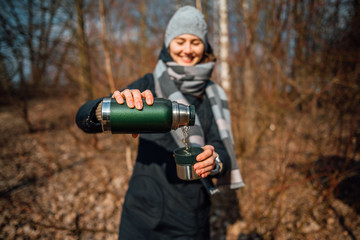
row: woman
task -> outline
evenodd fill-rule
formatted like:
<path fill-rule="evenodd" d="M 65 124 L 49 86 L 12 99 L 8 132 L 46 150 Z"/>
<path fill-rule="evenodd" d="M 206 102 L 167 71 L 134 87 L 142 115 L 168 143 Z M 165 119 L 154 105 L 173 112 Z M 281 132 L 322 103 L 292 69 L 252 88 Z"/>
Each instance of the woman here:
<path fill-rule="evenodd" d="M 141 134 L 139 141 L 138 155 L 123 207 L 119 235 L 119 239 L 210 239 L 209 222 L 210 203 L 208 183 L 211 177 L 219 177 L 218 182 L 230 182 L 233 188 L 244 186 L 238 170 L 231 140 L 230 121 L 224 93 L 220 87 L 209 80 L 215 64 L 215 59 L 207 39 L 207 27 L 203 16 L 195 7 L 186 6 L 179 9 L 170 20 L 166 30 L 164 46 L 160 53 L 159 60 L 153 74 L 148 74 L 131 84 L 124 91 L 114 91 L 113 96 L 119 104 L 124 104 L 124 99 L 129 108 L 142 109 L 143 105 L 142 99 L 146 99 L 146 104 L 152 105 L 155 97 L 161 97 L 187 104 L 195 105 L 197 116 L 195 126 L 190 128 L 189 135 L 190 145 L 203 147 L 204 151 L 196 157 L 198 162 L 194 166 L 196 173 L 201 176 L 203 180 L 187 181 L 180 180 L 176 174 L 176 167 L 173 157 L 173 150 L 184 145 L 181 141 L 181 130 L 158 134 Z M 89 101 L 80 108 L 76 119 L 78 126 L 86 132 L 94 133 L 101 132 L 101 125 L 96 116 L 96 112 L 102 99 Z"/>

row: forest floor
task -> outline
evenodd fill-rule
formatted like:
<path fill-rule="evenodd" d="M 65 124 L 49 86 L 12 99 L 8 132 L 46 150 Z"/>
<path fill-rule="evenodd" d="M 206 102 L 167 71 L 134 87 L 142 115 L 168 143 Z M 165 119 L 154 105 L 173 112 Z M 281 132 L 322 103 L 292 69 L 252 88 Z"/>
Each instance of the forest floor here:
<path fill-rule="evenodd" d="M 31 100 L 29 107 L 29 119 L 34 131 L 30 132 L 20 112 L 12 106 L 0 106 L 0 239 L 116 239 L 123 201 L 131 174 L 131 166 L 125 162 L 125 141 L 131 145 L 133 160 L 135 156 L 136 141 L 127 136 L 98 134 L 94 135 L 86 134 L 79 130 L 74 121 L 76 112 L 80 104 L 69 97 L 52 98 Z M 267 141 L 254 155 L 240 158 L 239 162 L 246 185 L 243 189 L 234 192 L 221 188 L 222 194 L 212 197 L 211 233 L 214 240 L 227 239 L 255 240 L 266 239 L 325 239 L 348 240 L 360 239 L 360 197 L 358 188 L 360 181 L 359 159 L 343 159 L 332 154 L 319 158 L 311 154 L 312 148 L 305 138 L 295 138 L 298 142 L 289 141 L 285 143 L 274 140 L 283 139 L 281 129 L 277 129 L 273 141 L 269 132 Z M 301 132 L 301 128 L 293 133 Z"/>

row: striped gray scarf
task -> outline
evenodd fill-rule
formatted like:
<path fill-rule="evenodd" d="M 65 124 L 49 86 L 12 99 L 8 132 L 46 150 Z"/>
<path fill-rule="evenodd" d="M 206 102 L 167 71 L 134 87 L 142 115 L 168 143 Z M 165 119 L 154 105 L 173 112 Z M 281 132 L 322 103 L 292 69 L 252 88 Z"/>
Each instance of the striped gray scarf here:
<path fill-rule="evenodd" d="M 194 66 L 182 66 L 174 62 L 167 62 L 166 64 L 160 59 L 157 64 L 154 73 L 155 87 L 155 91 L 158 97 L 166 98 L 170 100 L 189 105 L 188 101 L 184 98 L 183 93 L 190 94 L 194 96 L 201 96 L 205 93 L 209 99 L 212 106 L 212 111 L 219 130 L 220 136 L 229 155 L 231 160 L 231 171 L 227 174 L 218 179 L 217 185 L 230 185 L 230 189 L 236 189 L 245 186 L 238 167 L 234 150 L 234 145 L 231 128 L 231 120 L 226 95 L 223 89 L 218 85 L 209 80 L 215 63 L 211 62 L 202 64 L 198 64 Z M 198 146 L 203 147 L 205 144 L 203 131 L 198 117 L 196 116 L 194 126 L 190 128 L 189 134 L 189 143 L 193 146 Z M 184 147 L 183 138 L 183 133 L 181 129 L 171 131 L 172 136 L 179 147 Z"/>

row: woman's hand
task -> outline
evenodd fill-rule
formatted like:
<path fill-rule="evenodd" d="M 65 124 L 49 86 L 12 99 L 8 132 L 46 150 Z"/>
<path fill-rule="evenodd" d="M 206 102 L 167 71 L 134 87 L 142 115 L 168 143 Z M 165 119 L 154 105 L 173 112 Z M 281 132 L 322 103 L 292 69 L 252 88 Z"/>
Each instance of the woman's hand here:
<path fill-rule="evenodd" d="M 129 108 L 134 108 L 134 107 L 140 111 L 143 107 L 143 97 L 148 105 L 152 105 L 154 101 L 154 98 L 152 93 L 150 90 L 146 90 L 142 92 L 139 92 L 141 91 L 137 89 L 129 90 L 131 89 L 126 89 L 121 92 L 117 90 L 113 93 L 112 97 L 116 99 L 116 101 L 120 104 L 124 104 L 125 100 Z M 132 135 L 135 139 L 138 135 L 139 134 L 132 134 Z"/>
<path fill-rule="evenodd" d="M 218 155 L 215 151 L 214 147 L 211 145 L 207 145 L 203 147 L 204 151 L 195 158 L 197 159 L 195 160 L 200 161 L 194 165 L 194 169 L 197 174 L 203 178 L 207 177 L 216 166 L 216 162 L 215 160 Z"/>
<path fill-rule="evenodd" d="M 146 102 L 148 105 L 152 105 L 154 101 L 154 98 L 152 93 L 150 90 L 146 90 L 142 92 L 139 92 L 141 91 L 137 89 L 129 90 L 131 89 L 126 89 L 121 92 L 117 90 L 113 93 L 112 97 L 116 99 L 116 101 L 120 104 L 124 104 L 125 100 L 129 108 L 134 108 L 134 107 L 140 111 L 143 107 L 143 103 L 142 99 L 145 98 Z"/>

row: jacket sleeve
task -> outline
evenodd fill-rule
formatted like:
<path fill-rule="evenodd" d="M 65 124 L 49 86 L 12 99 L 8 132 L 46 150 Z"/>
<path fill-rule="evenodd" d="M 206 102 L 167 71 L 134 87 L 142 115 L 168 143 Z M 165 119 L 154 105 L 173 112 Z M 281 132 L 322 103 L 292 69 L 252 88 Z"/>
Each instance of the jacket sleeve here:
<path fill-rule="evenodd" d="M 102 128 L 101 124 L 97 119 L 95 113 L 96 109 L 99 104 L 104 98 L 98 98 L 100 99 L 92 100 L 87 102 L 79 108 L 75 120 L 78 127 L 87 133 L 98 133 L 102 132 Z M 132 83 L 123 89 L 138 89 L 142 92 L 149 88 L 152 92 L 154 91 L 152 74 L 147 74 L 142 78 Z M 112 95 L 108 96 L 109 97 Z"/>
<path fill-rule="evenodd" d="M 99 98 L 101 99 L 92 100 L 87 102 L 79 108 L 79 109 L 76 116 L 76 122 L 77 126 L 85 132 L 88 133 L 97 133 L 102 132 L 102 129 L 101 124 L 97 119 L 95 115 L 96 109 L 98 105 L 102 100 L 104 98 Z"/>

